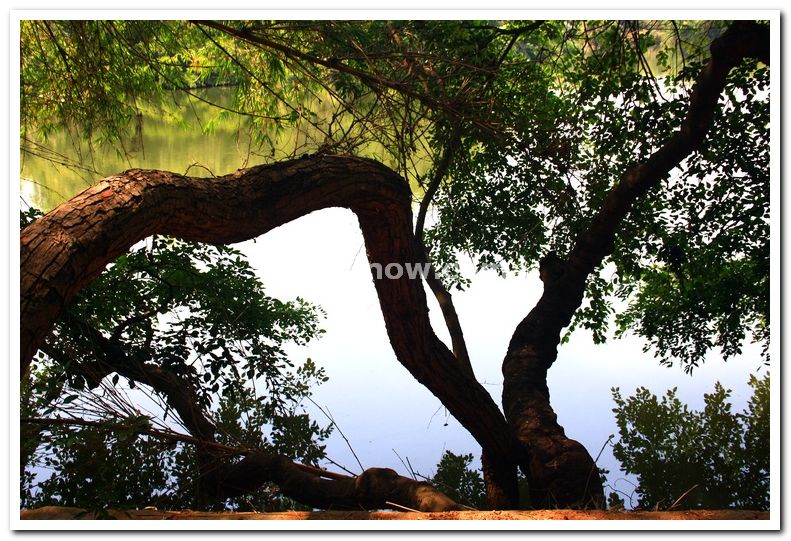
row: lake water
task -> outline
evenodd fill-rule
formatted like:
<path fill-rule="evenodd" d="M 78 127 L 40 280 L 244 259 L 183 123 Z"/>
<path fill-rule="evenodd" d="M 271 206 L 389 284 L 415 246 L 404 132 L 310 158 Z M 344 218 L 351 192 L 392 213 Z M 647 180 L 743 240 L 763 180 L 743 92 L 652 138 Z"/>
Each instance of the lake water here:
<path fill-rule="evenodd" d="M 92 148 L 84 134 L 77 130 L 61 131 L 45 139 L 38 138 L 24 142 L 21 157 L 20 189 L 24 203 L 48 211 L 101 179 L 131 168 L 158 169 L 199 177 L 221 176 L 245 167 L 287 159 L 315 151 L 326 135 L 305 122 L 275 127 L 274 123 L 253 127 L 249 117 L 231 114 L 206 102 L 211 102 L 223 107 L 232 107 L 233 87 L 194 90 L 199 99 L 183 95 L 165 108 L 150 106 L 141 107 L 141 114 L 133 124 L 130 135 L 123 140 L 121 151 L 106 145 L 94 144 Z M 426 155 L 427 141 L 420 137 L 417 151 L 413 157 L 409 178 L 415 192 L 420 191 L 413 174 L 424 174 L 431 164 Z M 357 148 L 356 154 L 373 158 L 393 167 L 391 158 L 378 143 L 369 141 Z M 308 104 L 320 120 L 331 118 L 336 105 L 330 97 Z M 340 115 L 334 124 L 348 130 L 352 117 Z M 254 144 L 250 130 L 267 130 L 259 145 Z"/>

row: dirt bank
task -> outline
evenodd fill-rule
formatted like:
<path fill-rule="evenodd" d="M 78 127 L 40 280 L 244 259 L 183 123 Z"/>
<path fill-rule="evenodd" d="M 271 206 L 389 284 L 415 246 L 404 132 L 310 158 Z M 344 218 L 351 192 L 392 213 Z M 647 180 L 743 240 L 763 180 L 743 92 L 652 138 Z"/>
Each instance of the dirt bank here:
<path fill-rule="evenodd" d="M 146 508 L 146 510 L 110 511 L 110 515 L 117 519 L 128 520 L 769 520 L 769 512 L 722 510 L 668 511 L 660 512 L 648 512 L 552 510 L 530 511 L 470 511 L 437 513 L 340 511 L 256 513 L 250 512 L 228 513 L 217 513 L 188 511 L 161 511 Z M 94 513 L 88 513 L 83 509 L 63 507 L 45 507 L 36 509 L 21 511 L 21 520 L 90 520 L 95 518 Z"/>

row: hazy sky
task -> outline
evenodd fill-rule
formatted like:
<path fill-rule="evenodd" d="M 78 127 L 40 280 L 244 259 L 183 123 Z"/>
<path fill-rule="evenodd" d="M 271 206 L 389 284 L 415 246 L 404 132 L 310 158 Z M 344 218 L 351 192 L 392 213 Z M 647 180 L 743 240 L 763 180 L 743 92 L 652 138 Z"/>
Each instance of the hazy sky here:
<path fill-rule="evenodd" d="M 315 390 L 314 401 L 330 411 L 365 467 L 390 467 L 408 475 L 398 456 L 408 461 L 416 471 L 431 476 L 444 450 L 480 455 L 479 446 L 459 423 L 447 416 L 439 401 L 400 365 L 391 349 L 370 274 L 356 217 L 346 209 L 327 209 L 287 224 L 256 240 L 238 245 L 248 256 L 264 281 L 268 294 L 285 300 L 299 296 L 326 309 L 325 336 L 305 347 L 291 349 L 295 362 L 310 357 L 326 370 L 330 380 Z M 631 395 L 638 386 L 646 386 L 657 395 L 677 386 L 679 398 L 696 408 L 703 405 L 703 393 L 712 391 L 715 380 L 732 389 L 734 410 L 741 410 L 751 393 L 746 383 L 750 374 L 763 369 L 755 346 L 744 356 L 724 363 L 714 355 L 689 377 L 680 367 L 663 367 L 650 353 L 642 353 L 642 340 L 633 337 L 595 346 L 587 332 L 580 329 L 559 351 L 559 358 L 548 374 L 552 403 L 568 436 L 581 441 L 595 458 L 611 433 L 616 435 L 611 387 L 620 387 L 623 395 Z M 467 291 L 453 294 L 476 375 L 500 405 L 502 386 L 501 364 L 513 330 L 538 299 L 542 286 L 536 274 L 500 278 L 492 270 L 475 275 L 469 270 L 474 282 Z M 360 470 L 342 438 L 336 432 L 328 443 L 328 456 L 354 471 Z M 449 344 L 438 306 L 429 292 L 429 305 L 435 332 Z M 620 478 L 618 465 L 607 446 L 598 464 L 611 470 L 610 481 Z M 621 481 L 615 486 L 631 493 L 628 483 Z M 322 413 L 315 411 L 316 420 L 322 421 Z"/>

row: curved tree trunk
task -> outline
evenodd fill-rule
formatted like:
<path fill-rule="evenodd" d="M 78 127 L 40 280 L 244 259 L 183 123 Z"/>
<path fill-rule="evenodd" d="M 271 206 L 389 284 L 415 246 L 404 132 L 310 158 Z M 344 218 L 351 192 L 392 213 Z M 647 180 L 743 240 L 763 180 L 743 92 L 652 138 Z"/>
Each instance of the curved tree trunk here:
<path fill-rule="evenodd" d="M 748 57 L 755 58 L 769 65 L 769 27 L 749 21 L 737 21 L 720 37 L 712 42 L 710 60 L 701 73 L 692 92 L 688 112 L 680 127 L 646 162 L 629 168 L 610 191 L 588 229 L 579 236 L 567 259 L 550 254 L 541 261 L 540 273 L 544 286 L 543 295 L 530 313 L 518 326 L 513 336 L 503 363 L 504 384 L 503 403 L 507 419 L 521 449 L 520 464 L 528 479 L 534 506 L 565 507 L 586 507 L 603 503 L 602 489 L 594 461 L 581 444 L 566 437 L 549 402 L 550 397 L 546 382 L 547 372 L 556 359 L 561 330 L 570 323 L 574 313 L 582 303 L 587 278 L 612 251 L 616 233 L 635 201 L 643 197 L 687 157 L 701 145 L 709 129 L 729 71 Z"/>
<path fill-rule="evenodd" d="M 369 261 L 385 267 L 390 263 L 411 264 L 424 263 L 424 255 L 417 250 L 412 227 L 411 196 L 407 183 L 389 169 L 373 161 L 350 157 L 316 156 L 265 166 L 254 167 L 215 179 L 192 178 L 161 171 L 133 170 L 103 180 L 24 229 L 20 234 L 21 290 L 20 370 L 25 373 L 34 354 L 69 301 L 115 259 L 140 240 L 157 233 L 199 242 L 230 243 L 253 238 L 310 212 L 329 207 L 347 207 L 357 214 L 365 241 Z M 437 397 L 472 435 L 491 459 L 501 465 L 496 481 L 505 499 L 491 503 L 498 507 L 515 507 L 517 498 L 512 442 L 505 419 L 486 390 L 459 363 L 431 329 L 422 282 L 403 276 L 398 279 L 378 278 L 372 273 L 389 337 L 398 360 Z"/>
<path fill-rule="evenodd" d="M 504 382 L 503 402 L 507 419 L 523 451 L 520 463 L 527 477 L 532 508 L 601 507 L 604 500 L 602 485 L 596 465 L 584 447 L 577 441 L 567 438 L 550 404 L 550 395 L 547 384 L 547 371 L 556 359 L 561 329 L 569 323 L 573 311 L 563 311 L 563 306 L 578 307 L 583 300 L 584 282 L 576 290 L 557 286 L 544 267 L 541 273 L 545 288 L 544 293 L 536 306 L 518 326 L 510 342 L 503 365 Z"/>

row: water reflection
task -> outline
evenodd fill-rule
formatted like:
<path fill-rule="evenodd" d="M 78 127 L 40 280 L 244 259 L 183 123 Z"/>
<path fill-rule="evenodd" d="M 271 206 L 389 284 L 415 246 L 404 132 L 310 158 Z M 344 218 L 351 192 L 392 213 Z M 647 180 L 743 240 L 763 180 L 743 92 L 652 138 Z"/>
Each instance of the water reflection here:
<path fill-rule="evenodd" d="M 21 159 L 21 194 L 25 202 L 46 212 L 105 177 L 133 168 L 158 169 L 200 177 L 224 175 L 245 167 L 281 160 L 315 151 L 327 142 L 326 133 L 307 123 L 298 121 L 292 125 L 255 125 L 248 116 L 231 114 L 206 102 L 216 103 L 222 107 L 232 107 L 234 88 L 226 87 L 193 91 L 198 98 L 182 95 L 165 108 L 150 106 L 132 121 L 128 136 L 122 140 L 120 150 L 105 144 L 91 143 L 76 129 L 54 133 L 45 140 L 35 139 L 24 141 Z M 409 166 L 394 162 L 394 157 L 378 142 L 363 134 L 367 129 L 355 123 L 351 115 L 338 113 L 339 104 L 328 95 L 305 105 L 326 127 L 331 126 L 352 145 L 347 151 L 357 155 L 375 159 L 405 174 L 416 193 L 420 193 L 418 178 L 426 174 L 432 164 L 430 145 L 425 133 L 418 138 L 409 158 Z M 256 144 L 250 133 L 259 135 L 260 144 Z"/>
<path fill-rule="evenodd" d="M 35 140 L 24 143 L 26 151 L 21 154 L 20 192 L 27 203 L 47 211 L 75 195 L 102 178 L 132 168 L 160 169 L 197 176 L 223 175 L 239 168 L 262 163 L 268 158 L 260 153 L 254 153 L 250 144 L 249 127 L 243 120 L 231 117 L 222 117 L 214 123 L 211 132 L 203 132 L 219 110 L 199 100 L 182 98 L 171 110 L 148 109 L 135 121 L 129 136 L 122 142 L 123 150 L 119 151 L 100 144 L 91 150 L 89 142 L 84 140 L 76 130 L 62 131 L 52 135 L 46 141 Z M 221 103 L 228 102 L 230 89 L 217 88 L 201 91 L 207 99 Z"/>

